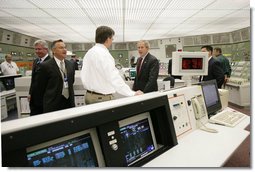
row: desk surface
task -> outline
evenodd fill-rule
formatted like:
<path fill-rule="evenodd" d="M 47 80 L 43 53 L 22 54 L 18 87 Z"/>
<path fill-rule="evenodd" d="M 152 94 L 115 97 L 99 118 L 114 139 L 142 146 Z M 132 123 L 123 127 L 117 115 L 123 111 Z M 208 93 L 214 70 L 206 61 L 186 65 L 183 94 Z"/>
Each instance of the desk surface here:
<path fill-rule="evenodd" d="M 144 165 L 144 167 L 219 167 L 224 165 L 234 152 L 249 135 L 250 132 L 242 129 L 249 125 L 250 119 L 248 115 L 246 119 L 245 119 L 234 128 L 227 127 L 219 125 L 212 124 L 206 123 L 207 127 L 217 129 L 219 133 L 209 133 L 198 129 L 194 131 L 188 135 L 178 140 L 178 145 L 177 145 L 168 151 L 157 157 L 151 161 Z"/>
<path fill-rule="evenodd" d="M 23 75 L 19 74 L 15 74 L 17 75 L 4 75 L 0 76 L 0 79 L 5 78 L 10 78 L 21 77 Z"/>
<path fill-rule="evenodd" d="M 0 96 L 2 97 L 3 96 L 15 95 L 16 93 L 15 89 L 10 89 L 12 90 L 7 90 L 0 92 Z"/>

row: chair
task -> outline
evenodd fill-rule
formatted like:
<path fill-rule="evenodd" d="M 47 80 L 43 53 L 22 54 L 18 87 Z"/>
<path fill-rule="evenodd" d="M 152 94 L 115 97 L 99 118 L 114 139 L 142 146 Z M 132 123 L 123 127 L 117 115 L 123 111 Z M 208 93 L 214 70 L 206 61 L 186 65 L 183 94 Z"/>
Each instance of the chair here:
<path fill-rule="evenodd" d="M 163 81 L 170 81 L 170 88 L 173 88 L 175 84 L 175 78 L 171 76 L 169 76 L 165 78 L 164 77 Z"/>

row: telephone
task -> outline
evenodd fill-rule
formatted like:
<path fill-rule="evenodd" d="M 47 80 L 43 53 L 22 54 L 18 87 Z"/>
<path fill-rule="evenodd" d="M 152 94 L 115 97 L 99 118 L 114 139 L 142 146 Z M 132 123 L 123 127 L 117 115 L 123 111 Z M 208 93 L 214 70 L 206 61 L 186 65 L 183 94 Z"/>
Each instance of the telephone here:
<path fill-rule="evenodd" d="M 217 133 L 218 131 L 214 129 L 206 127 L 204 123 L 205 122 L 208 120 L 207 116 L 206 109 L 203 96 L 201 95 L 199 95 L 191 99 L 192 104 L 195 116 L 197 123 L 197 127 L 202 130 L 207 131 L 205 132 Z"/>
<path fill-rule="evenodd" d="M 203 98 L 202 95 L 199 95 L 191 99 L 192 105 L 193 107 L 196 120 L 198 120 L 205 116 L 206 114 L 205 110 L 205 106 L 203 102 Z"/>

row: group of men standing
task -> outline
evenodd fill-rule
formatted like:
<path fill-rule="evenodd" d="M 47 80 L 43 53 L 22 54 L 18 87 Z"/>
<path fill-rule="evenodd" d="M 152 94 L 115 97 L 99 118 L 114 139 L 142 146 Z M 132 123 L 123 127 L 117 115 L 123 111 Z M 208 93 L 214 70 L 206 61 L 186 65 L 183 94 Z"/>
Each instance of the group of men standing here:
<path fill-rule="evenodd" d="M 82 68 L 80 74 L 81 80 L 86 91 L 85 96 L 85 103 L 89 104 L 107 101 L 114 99 L 113 94 L 117 92 L 118 93 L 125 96 L 132 96 L 139 95 L 150 92 L 157 91 L 158 87 L 157 82 L 159 70 L 159 60 L 149 52 L 150 46 L 148 41 L 140 40 L 137 45 L 139 56 L 137 60 L 136 71 L 137 73 L 132 90 L 124 81 L 116 68 L 114 59 L 108 49 L 112 44 L 115 33 L 113 29 L 107 26 L 101 26 L 96 29 L 95 38 L 96 43 L 84 56 Z M 70 108 L 75 106 L 74 99 L 74 91 L 73 86 L 76 66 L 70 61 L 66 59 L 67 53 L 66 45 L 63 40 L 60 39 L 53 42 L 51 46 L 53 57 L 49 57 L 49 52 L 48 43 L 43 40 L 39 40 L 35 41 L 34 46 L 35 52 L 38 58 L 33 61 L 31 83 L 29 91 L 28 99 L 30 106 L 31 116 L 54 111 Z M 203 81 L 214 79 L 216 79 L 220 89 L 223 83 L 224 84 L 230 75 L 230 71 L 221 67 L 225 60 L 221 56 L 218 61 L 212 57 L 213 50 L 211 46 L 203 46 L 200 51 L 208 52 L 209 56 L 208 75 L 203 77 Z M 221 49 L 215 49 L 215 55 L 218 51 L 221 55 Z"/>
<path fill-rule="evenodd" d="M 96 29 L 95 42 L 97 43 L 85 54 L 81 71 L 81 78 L 84 88 L 87 90 L 85 96 L 85 103 L 88 104 L 96 103 L 113 99 L 113 94 L 116 92 L 125 96 L 130 96 L 139 95 L 158 90 L 157 83 L 159 68 L 159 62 L 156 57 L 155 57 L 149 53 L 149 43 L 146 41 L 139 41 L 137 45 L 140 58 L 138 59 L 139 63 L 139 68 L 137 65 L 137 75 L 132 89 L 126 84 L 115 67 L 115 61 L 108 49 L 112 44 L 113 39 L 115 33 L 112 28 L 105 26 L 101 26 Z M 52 59 L 49 55 L 49 51 L 48 44 L 42 40 L 37 40 L 34 44 L 35 52 L 38 58 L 33 61 L 32 75 L 28 98 L 31 112 L 31 116 L 54 111 L 70 108 L 75 106 L 74 101 L 74 91 L 73 87 L 75 72 L 75 67 L 72 62 L 66 59 L 67 51 L 65 43 L 61 40 L 53 41 L 51 49 L 53 55 Z"/>

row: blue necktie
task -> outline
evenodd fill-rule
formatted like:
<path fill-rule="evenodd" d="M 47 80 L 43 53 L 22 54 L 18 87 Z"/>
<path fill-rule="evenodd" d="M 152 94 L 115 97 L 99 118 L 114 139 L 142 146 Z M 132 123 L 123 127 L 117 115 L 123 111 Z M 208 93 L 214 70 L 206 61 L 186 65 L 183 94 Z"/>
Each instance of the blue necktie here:
<path fill-rule="evenodd" d="M 42 62 L 41 58 L 39 58 L 36 64 L 40 64 Z"/>

